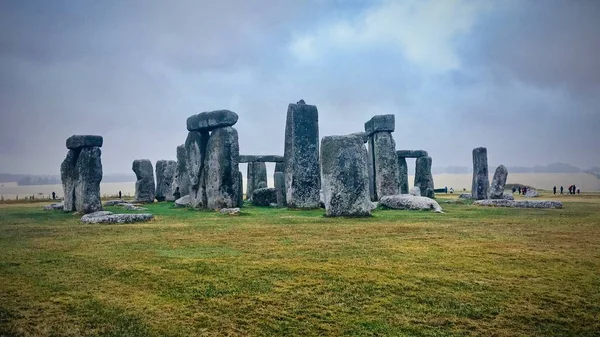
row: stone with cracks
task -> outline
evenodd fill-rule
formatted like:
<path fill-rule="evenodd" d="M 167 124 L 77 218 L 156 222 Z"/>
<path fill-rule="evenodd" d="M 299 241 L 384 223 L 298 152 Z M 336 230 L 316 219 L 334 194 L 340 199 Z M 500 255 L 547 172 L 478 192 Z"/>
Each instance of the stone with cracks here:
<path fill-rule="evenodd" d="M 62 163 L 60 168 L 61 174 L 61 179 L 63 187 L 64 197 L 64 211 L 69 212 L 76 211 L 75 204 L 75 186 L 78 179 L 78 172 L 76 168 L 77 159 L 80 151 L 73 150 L 69 150 L 65 159 Z"/>
<path fill-rule="evenodd" d="M 81 219 L 82 223 L 93 224 L 101 223 L 104 224 L 114 224 L 131 223 L 148 221 L 153 219 L 153 215 L 148 213 L 134 214 L 114 214 L 111 212 L 105 211 L 96 212 L 84 215 Z"/>
<path fill-rule="evenodd" d="M 238 179 L 239 166 L 238 162 L 239 152 L 238 134 L 236 129 L 232 127 L 225 127 L 214 130 L 211 134 L 207 145 L 206 156 L 206 186 L 207 208 L 212 209 L 232 208 L 238 205 L 238 194 L 240 190 Z"/>
<path fill-rule="evenodd" d="M 487 199 L 488 195 L 489 181 L 488 172 L 487 149 L 484 147 L 474 148 L 472 155 L 473 155 L 473 169 L 472 188 L 471 193 L 473 199 L 478 200 Z"/>
<path fill-rule="evenodd" d="M 156 200 L 160 202 L 165 201 L 175 201 L 174 192 L 174 188 L 173 184 L 177 168 L 177 162 L 172 160 L 160 160 L 156 162 L 155 171 L 156 169 L 156 185 L 155 196 Z"/>
<path fill-rule="evenodd" d="M 99 147 L 87 147 L 82 148 L 77 159 L 76 167 L 78 179 L 75 184 L 75 209 L 80 213 L 87 214 L 102 210 L 102 205 L 100 197 L 100 183 L 103 176 L 101 158 L 101 151 Z"/>
<path fill-rule="evenodd" d="M 414 186 L 419 187 L 421 192 L 421 196 L 425 196 L 432 197 L 433 195 L 434 184 L 432 175 L 431 171 L 432 163 L 432 158 L 428 156 L 424 157 L 420 157 L 416 159 L 415 178 L 414 182 Z M 430 196 L 427 195 L 427 190 L 431 188 Z"/>
<path fill-rule="evenodd" d="M 176 183 L 176 187 L 178 187 L 180 195 L 183 196 L 190 194 L 190 180 L 189 175 L 187 169 L 187 152 L 184 144 L 177 147 L 177 160 Z"/>
<path fill-rule="evenodd" d="M 276 188 L 259 188 L 254 191 L 252 197 L 252 203 L 257 206 L 269 206 L 273 203 L 277 202 L 276 192 Z"/>
<path fill-rule="evenodd" d="M 428 156 L 428 152 L 424 150 L 398 150 L 397 153 L 398 157 L 411 158 L 416 158 Z"/>
<path fill-rule="evenodd" d="M 388 132 L 390 133 L 395 131 L 395 114 L 387 114 L 385 115 L 377 115 L 372 117 L 369 121 L 365 123 L 365 132 L 370 136 L 378 132 Z"/>
<path fill-rule="evenodd" d="M 503 165 L 497 166 L 497 168 L 493 177 L 489 193 L 489 199 L 503 199 L 504 190 L 508 174 L 508 169 Z"/>
<path fill-rule="evenodd" d="M 438 203 L 434 200 L 430 198 L 420 196 L 406 195 L 395 195 L 391 196 L 385 196 L 380 199 L 379 205 L 385 208 L 395 209 L 410 210 L 430 210 L 435 212 L 442 213 L 442 209 Z"/>
<path fill-rule="evenodd" d="M 155 194 L 155 186 L 153 168 L 152 163 L 147 159 L 139 159 L 133 161 L 132 168 L 136 176 L 135 192 L 134 201 L 144 203 L 150 203 L 154 202 Z"/>
<path fill-rule="evenodd" d="M 371 216 L 372 203 L 370 201 L 367 151 L 364 145 L 363 137 L 354 135 L 346 136 L 328 136 L 323 138 L 321 142 L 321 170 L 323 197 L 327 216 Z"/>
<path fill-rule="evenodd" d="M 286 178 L 286 198 L 289 208 L 302 208 L 306 209 L 319 207 L 320 176 L 319 153 L 319 140 L 318 111 L 316 106 L 304 104 L 289 104 L 287 114 L 285 136 L 285 149 L 284 153 Z"/>
<path fill-rule="evenodd" d="M 189 117 L 186 122 L 188 131 L 192 131 L 207 132 L 220 128 L 228 127 L 232 126 L 236 124 L 238 120 L 238 116 L 236 113 L 229 110 L 215 110 L 217 111 L 203 112 Z"/>
<path fill-rule="evenodd" d="M 421 196 L 421 192 L 420 188 L 415 186 L 416 187 L 411 188 L 409 194 L 413 196 Z"/>
<path fill-rule="evenodd" d="M 514 200 L 514 197 L 512 193 L 508 192 L 503 192 L 502 197 L 501 199 L 510 200 Z"/>
<path fill-rule="evenodd" d="M 247 199 L 251 199 L 253 191 L 258 188 L 259 182 L 267 182 L 267 173 L 266 166 L 265 162 L 249 162 L 247 165 L 247 174 L 246 195 Z"/>
<path fill-rule="evenodd" d="M 285 207 L 287 204 L 286 200 L 285 179 L 285 174 L 282 172 L 275 172 L 274 175 L 274 185 L 276 190 L 276 194 L 277 206 L 280 207 Z"/>
<path fill-rule="evenodd" d="M 371 136 L 368 144 L 371 150 L 372 156 L 369 160 L 372 160 L 374 188 L 374 193 L 375 199 L 379 199 L 384 196 L 389 195 L 394 195 L 399 194 L 399 176 L 398 161 L 395 149 L 395 142 L 390 132 L 377 132 Z"/>
<path fill-rule="evenodd" d="M 176 200 L 175 201 L 174 203 L 176 207 L 181 207 L 179 208 L 188 207 L 192 204 L 191 203 L 190 196 L 188 195 L 186 195 Z"/>
<path fill-rule="evenodd" d="M 208 141 L 210 137 L 208 132 L 202 132 L 190 131 L 185 143 L 186 154 L 187 158 L 186 167 L 190 183 L 190 197 L 191 207 L 196 208 L 205 208 L 207 204 L 206 187 L 206 175 L 205 171 L 206 161 L 206 153 Z"/>
<path fill-rule="evenodd" d="M 537 197 L 539 196 L 539 192 L 537 190 L 530 188 L 528 188 L 524 197 L 532 198 L 533 197 Z"/>
<path fill-rule="evenodd" d="M 264 162 L 263 163 L 269 162 L 282 163 L 284 162 L 284 158 L 283 156 L 273 155 L 240 155 L 239 158 L 239 163 Z"/>
<path fill-rule="evenodd" d="M 562 202 L 556 201 L 532 200 L 519 200 L 491 199 L 485 199 L 473 202 L 473 205 L 482 206 L 504 207 L 527 208 L 542 208 L 559 209 L 563 207 Z"/>
<path fill-rule="evenodd" d="M 87 147 L 102 147 L 103 143 L 103 137 L 95 135 L 73 135 L 66 140 L 66 147 L 71 150 L 78 150 Z"/>
<path fill-rule="evenodd" d="M 406 159 L 405 157 L 398 156 L 399 178 L 399 189 L 401 194 L 408 194 L 409 192 L 408 173 L 408 169 Z"/>

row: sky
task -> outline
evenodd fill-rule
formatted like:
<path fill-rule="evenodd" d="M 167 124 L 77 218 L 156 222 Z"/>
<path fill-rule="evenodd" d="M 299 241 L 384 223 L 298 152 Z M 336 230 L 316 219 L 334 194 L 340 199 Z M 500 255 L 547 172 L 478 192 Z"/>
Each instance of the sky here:
<path fill-rule="evenodd" d="M 486 145 L 490 165 L 529 166 L 563 162 L 585 168 L 600 164 L 600 0 L 506 0 L 502 1 L 438 0 L 399 1 L 333 0 L 222 0 L 218 1 L 188 0 L 76 0 L 0 0 L 0 173 L 57 174 L 67 151 L 64 141 L 73 134 L 95 134 L 103 136 L 102 159 L 104 173 L 129 173 L 133 159 L 176 159 L 176 148 L 187 138 L 186 117 L 205 111 L 228 109 L 239 113 L 238 129 L 241 154 L 283 154 L 286 106 L 301 99 L 318 107 L 320 136 L 347 134 L 364 130 L 364 123 L 376 114 L 396 114 L 396 130 L 393 135 L 398 149 L 427 149 L 435 166 L 471 166 L 471 149 Z"/>

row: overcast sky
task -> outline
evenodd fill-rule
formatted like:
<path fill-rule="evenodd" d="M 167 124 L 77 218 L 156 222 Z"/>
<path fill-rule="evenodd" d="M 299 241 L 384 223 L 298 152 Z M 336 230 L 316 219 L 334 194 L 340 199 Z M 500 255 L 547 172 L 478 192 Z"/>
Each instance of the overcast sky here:
<path fill-rule="evenodd" d="M 271 0 L 170 1 L 0 0 L 0 172 L 42 174 L 57 174 L 66 154 L 65 141 L 71 134 L 97 134 L 103 136 L 102 160 L 105 173 L 129 173 L 133 159 L 175 159 L 176 147 L 186 139 L 186 117 L 203 111 L 229 109 L 239 113 L 238 129 L 241 154 L 283 154 L 286 106 L 301 99 L 318 106 L 321 137 L 363 131 L 364 122 L 376 114 L 396 114 L 396 149 L 426 149 L 433 158 L 434 166 L 471 166 L 471 149 L 486 145 L 490 164 L 533 166 L 560 161 L 586 168 L 600 163 L 600 0 L 486 1 L 448 0 L 433 1 Z"/>

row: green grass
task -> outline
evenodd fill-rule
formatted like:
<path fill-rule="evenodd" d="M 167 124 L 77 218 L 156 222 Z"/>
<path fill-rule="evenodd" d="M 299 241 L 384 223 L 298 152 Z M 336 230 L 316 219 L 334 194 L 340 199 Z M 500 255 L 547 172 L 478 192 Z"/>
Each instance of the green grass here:
<path fill-rule="evenodd" d="M 376 210 L 371 218 L 326 218 L 321 210 L 307 211 L 246 207 L 240 216 L 227 216 L 215 212 L 175 209 L 166 203 L 147 205 L 157 219 L 148 223 L 125 225 L 83 225 L 75 215 L 40 210 L 41 203 L 0 203 L 0 336 L 81 336 L 294 335 L 308 336 L 325 335 L 369 336 L 376 335 L 443 336 L 485 335 L 508 336 L 598 336 L 600 332 L 600 195 L 562 196 L 566 208 L 560 210 L 479 208 L 465 202 L 445 203 L 443 197 L 439 200 L 446 213 Z M 107 209 L 122 212 L 117 206 Z"/>

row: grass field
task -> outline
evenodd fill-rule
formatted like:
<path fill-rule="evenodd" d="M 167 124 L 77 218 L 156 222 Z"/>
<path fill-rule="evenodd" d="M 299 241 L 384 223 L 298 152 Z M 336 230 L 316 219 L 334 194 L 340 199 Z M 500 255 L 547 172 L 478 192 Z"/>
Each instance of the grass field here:
<path fill-rule="evenodd" d="M 439 200 L 446 214 L 378 210 L 368 219 L 324 218 L 322 210 L 300 211 L 247 207 L 239 217 L 171 208 L 167 203 L 148 205 L 156 219 L 150 223 L 127 225 L 82 225 L 76 215 L 40 211 L 42 203 L 0 203 L 0 336 L 77 336 L 84 335 L 125 336 L 254 335 L 338 335 L 359 336 L 382 335 L 447 336 L 600 336 L 600 195 L 562 196 L 565 207 L 560 210 L 480 208 L 463 203 L 446 204 L 441 196 Z"/>

